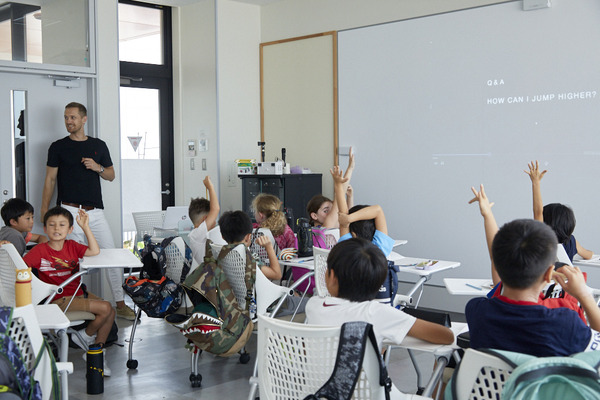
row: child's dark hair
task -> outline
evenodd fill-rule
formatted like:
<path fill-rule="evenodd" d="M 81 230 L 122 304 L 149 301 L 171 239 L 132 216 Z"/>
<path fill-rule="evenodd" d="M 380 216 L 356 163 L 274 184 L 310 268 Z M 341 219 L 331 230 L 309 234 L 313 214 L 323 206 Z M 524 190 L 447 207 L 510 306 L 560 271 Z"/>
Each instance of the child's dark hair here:
<path fill-rule="evenodd" d="M 377 246 L 366 240 L 361 238 L 353 238 L 339 242 L 333 247 L 327 259 L 327 269 L 333 271 L 338 281 L 338 297 L 355 302 L 367 301 L 375 298 L 387 275 L 387 260 L 383 253 Z"/>
<path fill-rule="evenodd" d="M 575 228 L 576 222 L 574 213 L 570 207 L 559 203 L 553 203 L 543 206 L 543 221 L 553 229 L 557 237 L 558 242 L 564 244 L 568 242 Z"/>
<path fill-rule="evenodd" d="M 66 217 L 69 223 L 69 227 L 73 226 L 74 221 L 72 215 L 70 211 L 60 206 L 56 206 L 56 207 L 49 209 L 44 216 L 43 222 L 44 226 L 46 226 L 47 221 L 50 217 L 57 216 L 62 216 Z"/>
<path fill-rule="evenodd" d="M 26 201 L 22 199 L 18 198 L 12 198 L 5 203 L 0 210 L 0 213 L 5 225 L 7 226 L 11 226 L 10 221 L 14 219 L 16 220 L 27 212 L 34 213 L 34 209 L 32 205 Z"/>
<path fill-rule="evenodd" d="M 542 222 L 529 219 L 518 219 L 503 225 L 494 238 L 492 245 L 492 257 L 497 271 L 502 281 L 506 286 L 517 289 L 529 288 L 539 280 L 542 275 L 554 262 L 556 257 L 557 243 L 556 235 L 550 227 Z"/>
<path fill-rule="evenodd" d="M 210 201 L 204 198 L 196 198 L 191 200 L 188 210 L 188 214 L 191 221 L 195 225 L 198 220 L 208 214 L 210 210 Z"/>
<path fill-rule="evenodd" d="M 321 194 L 319 194 L 312 197 L 307 204 L 306 211 L 307 211 L 307 215 L 310 221 L 310 224 L 314 226 L 318 221 L 313 219 L 311 215 L 313 213 L 317 213 L 323 203 L 328 202 L 334 203 L 333 201 L 326 197 Z"/>
<path fill-rule="evenodd" d="M 239 210 L 237 211 L 229 211 L 224 213 L 218 221 L 223 239 L 229 243 L 237 243 L 243 241 L 246 235 L 252 233 L 252 223 L 250 217 L 244 212 Z"/>
<path fill-rule="evenodd" d="M 372 242 L 376 230 L 375 223 L 375 219 L 370 219 L 366 220 L 361 220 L 353 222 L 349 226 L 350 233 L 354 233 L 356 237 L 359 237 L 367 240 Z M 365 205 L 356 205 L 349 209 L 349 214 L 353 213 L 369 206 Z"/>

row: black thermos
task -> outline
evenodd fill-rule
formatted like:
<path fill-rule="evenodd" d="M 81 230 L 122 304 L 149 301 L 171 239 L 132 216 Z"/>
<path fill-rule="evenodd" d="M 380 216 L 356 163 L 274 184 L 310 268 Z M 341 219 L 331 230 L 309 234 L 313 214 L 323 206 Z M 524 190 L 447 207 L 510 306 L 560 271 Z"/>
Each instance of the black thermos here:
<path fill-rule="evenodd" d="M 87 367 L 86 380 L 87 378 L 87 394 L 99 394 L 103 393 L 103 378 L 104 374 L 103 367 L 103 352 L 100 345 L 91 345 L 88 350 L 86 359 Z"/>

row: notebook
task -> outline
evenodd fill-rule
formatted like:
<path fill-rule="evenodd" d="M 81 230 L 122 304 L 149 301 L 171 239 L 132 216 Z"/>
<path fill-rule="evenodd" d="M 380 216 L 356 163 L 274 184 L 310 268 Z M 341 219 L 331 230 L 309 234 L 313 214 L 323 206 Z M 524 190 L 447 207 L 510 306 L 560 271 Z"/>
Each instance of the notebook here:
<path fill-rule="evenodd" d="M 174 229 L 180 232 L 185 232 L 193 230 L 193 224 L 189 218 L 188 213 L 188 206 L 169 206 L 166 210 L 162 228 L 172 230 Z"/>

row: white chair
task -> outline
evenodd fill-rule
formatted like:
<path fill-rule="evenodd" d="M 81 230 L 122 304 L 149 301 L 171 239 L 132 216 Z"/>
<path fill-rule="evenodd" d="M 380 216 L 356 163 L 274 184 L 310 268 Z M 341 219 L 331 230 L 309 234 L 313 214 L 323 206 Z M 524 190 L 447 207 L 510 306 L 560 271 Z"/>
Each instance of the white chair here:
<path fill-rule="evenodd" d="M 19 348 L 24 358 L 27 367 L 30 371 L 35 363 L 39 351 L 44 352 L 35 371 L 34 377 L 40 384 L 43 399 L 50 399 L 52 392 L 52 386 L 53 382 L 51 360 L 47 350 L 43 345 L 43 337 L 39 327 L 33 305 L 29 305 L 13 309 L 12 322 L 8 330 L 10 336 Z M 58 371 L 61 375 L 73 372 L 73 366 L 71 362 L 57 362 L 56 365 Z M 62 399 L 68 399 L 68 386 L 65 386 L 63 381 L 62 388 Z"/>
<path fill-rule="evenodd" d="M 134 246 L 134 251 L 137 252 L 137 243 L 141 241 L 145 234 L 154 235 L 154 228 L 162 228 L 166 211 L 147 211 L 145 212 L 133 212 L 132 214 L 136 228 L 136 236 Z"/>
<path fill-rule="evenodd" d="M 217 225 L 212 229 L 208 231 L 208 233 L 207 238 L 210 239 L 213 243 L 221 246 L 227 244 L 227 243 L 223 238 L 221 234 L 220 228 L 221 227 Z"/>
<path fill-rule="evenodd" d="M 325 278 L 326 273 L 327 269 L 327 259 L 329 255 L 330 249 L 324 249 L 313 247 L 314 263 L 314 272 L 315 286 L 317 293 L 318 297 L 324 297 L 331 296 L 327 289 Z"/>
<path fill-rule="evenodd" d="M 460 364 L 460 368 L 453 378 L 454 382 L 448 383 L 456 388 L 456 394 L 455 399 L 470 399 L 475 398 L 479 400 L 494 400 L 499 399 L 504 385 L 513 369 L 511 365 L 497 357 L 469 348 L 465 352 Z M 447 387 L 447 391 L 452 389 Z"/>
<path fill-rule="evenodd" d="M 278 320 L 259 315 L 257 348 L 259 376 L 258 383 L 261 400 L 288 399 L 303 399 L 308 395 L 314 393 L 329 379 L 334 367 L 341 328 L 301 324 Z M 357 383 L 353 399 L 385 400 L 385 389 L 379 385 L 380 370 L 378 360 L 380 356 L 372 346 L 367 346 L 363 363 L 363 372 Z M 403 394 L 392 384 L 391 399 L 425 399 L 417 395 Z M 249 399 L 254 399 L 251 391 Z"/>
<path fill-rule="evenodd" d="M 252 233 L 252 242 L 249 248 L 250 252 L 254 254 L 257 254 L 261 261 L 268 265 L 270 264 L 267 253 L 266 249 L 262 247 L 255 242 L 258 237 L 264 236 L 268 237 L 277 255 L 279 253 L 279 249 L 277 244 L 270 230 L 266 228 L 257 228 Z"/>

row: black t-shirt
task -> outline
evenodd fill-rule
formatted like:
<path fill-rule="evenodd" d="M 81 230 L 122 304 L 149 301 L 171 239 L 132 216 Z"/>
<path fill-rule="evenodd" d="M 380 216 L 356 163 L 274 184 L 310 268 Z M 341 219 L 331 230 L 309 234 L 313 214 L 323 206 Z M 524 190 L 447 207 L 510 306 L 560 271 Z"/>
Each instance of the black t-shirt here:
<path fill-rule="evenodd" d="M 92 158 L 97 163 L 106 168 L 113 165 L 107 146 L 102 140 L 90 136 L 84 141 L 74 141 L 68 136 L 52 143 L 48 151 L 48 157 L 47 166 L 58 168 L 57 182 L 58 190 L 57 204 L 64 202 L 74 203 L 99 208 L 103 208 L 99 173 L 86 169 L 81 158 Z"/>

